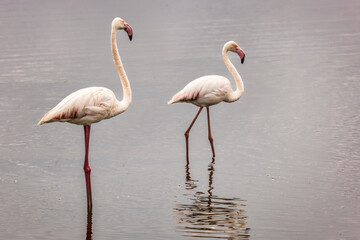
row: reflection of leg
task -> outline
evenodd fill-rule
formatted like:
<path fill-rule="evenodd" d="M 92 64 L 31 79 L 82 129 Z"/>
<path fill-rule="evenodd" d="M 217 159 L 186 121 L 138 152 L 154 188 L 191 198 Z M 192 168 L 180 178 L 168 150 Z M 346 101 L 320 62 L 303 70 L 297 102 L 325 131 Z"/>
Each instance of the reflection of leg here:
<path fill-rule="evenodd" d="M 185 167 L 185 173 L 186 177 L 185 182 L 185 189 L 188 190 L 195 189 L 197 187 L 196 182 L 199 180 L 194 180 L 191 178 L 190 171 L 190 165 L 188 160 L 187 163 Z"/>
<path fill-rule="evenodd" d="M 215 153 L 213 143 L 213 139 L 211 133 L 210 122 L 209 107 L 206 107 L 207 111 L 208 128 L 208 139 L 209 139 L 212 151 L 213 157 L 215 157 Z"/>
<path fill-rule="evenodd" d="M 200 107 L 199 111 L 198 112 L 194 118 L 190 125 L 186 131 L 184 135 L 185 135 L 186 143 L 186 155 L 187 161 L 189 161 L 189 157 L 188 144 L 189 133 L 198 116 L 203 108 L 204 107 Z"/>
<path fill-rule="evenodd" d="M 86 184 L 87 199 L 87 203 L 88 211 L 90 210 L 91 212 L 92 208 L 92 204 L 91 187 L 91 182 L 90 177 L 91 169 L 89 165 L 88 156 L 89 144 L 90 132 L 91 126 L 89 125 L 84 125 L 85 143 L 85 152 L 84 169 Z"/>
<path fill-rule="evenodd" d="M 210 207 L 212 202 L 212 197 L 213 195 L 212 196 L 213 185 L 212 187 L 213 181 L 213 175 L 215 170 L 214 168 L 215 162 L 215 158 L 213 157 L 211 162 L 208 167 L 209 175 L 208 192 L 208 207 Z"/>
<path fill-rule="evenodd" d="M 86 240 L 92 240 L 92 209 L 89 209 L 88 207 L 87 216 L 87 227 L 86 236 Z"/>

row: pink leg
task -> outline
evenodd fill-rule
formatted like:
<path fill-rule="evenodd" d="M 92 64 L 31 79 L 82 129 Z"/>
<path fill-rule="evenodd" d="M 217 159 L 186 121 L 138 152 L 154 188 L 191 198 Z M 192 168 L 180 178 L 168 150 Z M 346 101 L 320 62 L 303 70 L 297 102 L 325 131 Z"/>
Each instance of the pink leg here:
<path fill-rule="evenodd" d="M 188 144 L 189 133 L 192 127 L 200 113 L 203 108 L 204 107 L 200 107 L 200 108 L 198 112 L 194 118 L 190 125 L 186 131 L 184 135 L 185 135 L 186 143 L 186 154 L 187 162 L 189 161 L 189 157 Z"/>
<path fill-rule="evenodd" d="M 90 132 L 91 126 L 89 125 L 84 125 L 85 143 L 85 152 L 84 169 L 86 184 L 87 199 L 88 211 L 91 211 L 92 209 L 92 201 L 91 186 L 91 182 L 90 177 L 91 169 L 89 165 L 88 156 L 89 144 Z"/>
<path fill-rule="evenodd" d="M 213 143 L 213 139 L 211 133 L 210 122 L 209 107 L 206 107 L 207 111 L 208 128 L 208 138 L 210 142 L 211 148 L 212 150 L 213 158 L 215 157 L 215 153 Z"/>

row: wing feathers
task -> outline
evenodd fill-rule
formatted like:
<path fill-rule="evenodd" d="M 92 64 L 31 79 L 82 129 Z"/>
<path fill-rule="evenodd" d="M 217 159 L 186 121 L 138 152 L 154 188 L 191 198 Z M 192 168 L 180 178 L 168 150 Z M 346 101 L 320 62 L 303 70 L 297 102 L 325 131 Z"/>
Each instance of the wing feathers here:
<path fill-rule="evenodd" d="M 117 102 L 116 98 L 113 92 L 106 88 L 101 88 L 93 87 L 89 88 L 81 89 L 69 95 L 65 98 L 56 106 L 52 109 L 39 121 L 38 125 L 42 124 L 56 121 L 67 122 L 84 125 L 88 125 L 92 123 L 100 121 L 109 117 Z"/>
<path fill-rule="evenodd" d="M 194 80 L 186 85 L 182 90 L 175 94 L 172 98 L 168 103 L 169 104 L 180 102 L 189 102 L 193 103 L 197 105 L 201 105 L 205 106 L 208 105 L 212 105 L 222 101 L 228 91 L 231 90 L 231 85 L 228 79 L 224 77 L 215 75 L 211 75 L 209 76 L 205 76 Z"/>

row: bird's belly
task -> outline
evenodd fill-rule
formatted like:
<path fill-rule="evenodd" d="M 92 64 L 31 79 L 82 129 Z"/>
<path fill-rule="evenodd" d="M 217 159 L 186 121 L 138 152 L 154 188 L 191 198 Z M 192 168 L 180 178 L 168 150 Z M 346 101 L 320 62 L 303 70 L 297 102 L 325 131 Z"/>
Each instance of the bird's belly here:
<path fill-rule="evenodd" d="M 200 97 L 197 99 L 190 102 L 200 107 L 206 107 L 217 104 L 223 101 L 224 100 L 224 96 L 210 95 L 206 95 L 202 97 Z"/>
<path fill-rule="evenodd" d="M 94 123 L 96 123 L 105 119 L 107 119 L 102 116 L 96 115 L 86 115 L 80 118 L 76 118 L 67 120 L 64 121 L 74 124 L 81 125 L 90 125 Z"/>

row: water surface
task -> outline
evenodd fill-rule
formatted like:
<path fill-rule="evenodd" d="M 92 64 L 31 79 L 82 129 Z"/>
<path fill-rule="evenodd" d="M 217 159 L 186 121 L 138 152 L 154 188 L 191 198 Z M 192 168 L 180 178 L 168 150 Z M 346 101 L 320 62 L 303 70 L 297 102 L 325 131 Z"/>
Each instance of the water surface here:
<path fill-rule="evenodd" d="M 127 112 L 115 118 L 93 125 L 90 142 L 90 164 L 92 171 L 93 210 L 92 215 L 92 239 L 189 239 L 193 238 L 254 239 L 357 239 L 359 235 L 360 208 L 359 169 L 360 118 L 359 107 L 360 5 L 358 1 L 260 1 L 181 1 L 177 2 L 141 1 L 74 2 L 70 1 L 1 1 L 0 6 L 0 99 L 0 153 L 0 239 L 85 239 L 87 230 L 85 182 L 82 169 L 84 149 L 83 130 L 80 126 L 58 123 L 36 127 L 39 118 L 69 93 L 83 87 L 102 86 L 110 88 L 121 98 L 121 85 L 112 61 L 110 46 L 110 24 L 115 15 L 124 18 L 134 29 L 133 41 L 129 42 L 125 33 L 118 32 L 119 49 L 133 92 L 133 103 Z M 237 56 L 229 56 L 244 79 L 245 95 L 236 103 L 211 106 L 212 127 L 216 156 L 213 161 L 207 137 L 207 126 L 205 114 L 200 115 L 190 134 L 190 162 L 186 163 L 184 133 L 197 111 L 196 107 L 188 104 L 166 105 L 167 101 L 188 82 L 202 75 L 217 74 L 231 78 L 221 58 L 222 45 L 229 40 L 235 40 L 246 52 L 245 64 L 241 65 Z"/>

